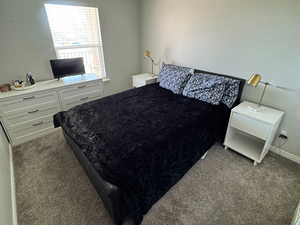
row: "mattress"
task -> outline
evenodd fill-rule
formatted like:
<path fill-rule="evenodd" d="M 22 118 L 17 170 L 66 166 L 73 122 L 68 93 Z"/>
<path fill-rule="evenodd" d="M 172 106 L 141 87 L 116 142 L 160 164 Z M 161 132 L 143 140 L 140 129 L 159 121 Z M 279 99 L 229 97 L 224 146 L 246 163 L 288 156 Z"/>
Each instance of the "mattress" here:
<path fill-rule="evenodd" d="M 160 199 L 206 152 L 217 140 L 223 137 L 228 121 L 230 110 L 225 105 L 214 106 L 197 100 L 174 94 L 167 90 L 162 88 L 157 84 L 153 84 L 114 95 L 78 106 L 68 111 L 55 114 L 54 121 L 56 126 L 61 126 L 66 134 L 73 140 L 88 160 L 90 164 L 101 177 L 110 183 L 119 187 L 122 192 L 122 213 L 141 220 L 154 203 Z"/>

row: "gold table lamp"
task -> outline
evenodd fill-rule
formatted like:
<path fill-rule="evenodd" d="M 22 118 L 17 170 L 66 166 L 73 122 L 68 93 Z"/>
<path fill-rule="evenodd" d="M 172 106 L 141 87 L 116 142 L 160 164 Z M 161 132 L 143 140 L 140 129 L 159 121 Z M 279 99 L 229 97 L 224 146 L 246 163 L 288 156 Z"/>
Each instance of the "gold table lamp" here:
<path fill-rule="evenodd" d="M 247 83 L 249 83 L 247 84 L 256 88 L 260 83 L 264 84 L 264 88 L 262 94 L 258 103 L 257 108 L 253 109 L 255 111 L 259 111 L 260 106 L 261 108 L 263 97 L 264 99 L 264 97 L 267 87 L 271 84 L 267 82 L 262 82 L 262 76 L 259 74 L 253 74 L 250 78 Z"/>
<path fill-rule="evenodd" d="M 154 75 L 154 65 L 157 65 L 157 62 L 156 64 L 152 56 L 150 51 L 149 50 L 145 50 L 144 55 L 145 58 L 149 58 L 151 60 L 152 66 L 152 70 L 151 73 L 153 77 Z"/>
<path fill-rule="evenodd" d="M 262 82 L 262 76 L 259 74 L 253 74 L 248 81 L 247 84 L 256 88 L 260 83 L 264 85 L 264 88 L 261 96 L 259 101 L 257 105 L 257 107 L 250 107 L 252 111 L 259 112 L 262 105 L 262 101 L 264 97 L 267 87 L 272 87 L 287 91 L 292 92 L 298 92 L 297 90 L 280 86 L 272 84 L 273 83 L 266 82 Z"/>

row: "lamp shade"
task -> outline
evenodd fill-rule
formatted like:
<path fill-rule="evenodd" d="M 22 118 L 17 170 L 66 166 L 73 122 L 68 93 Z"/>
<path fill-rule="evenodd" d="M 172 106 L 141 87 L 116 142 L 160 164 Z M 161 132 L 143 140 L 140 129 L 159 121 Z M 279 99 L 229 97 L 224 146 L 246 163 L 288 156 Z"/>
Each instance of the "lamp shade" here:
<path fill-rule="evenodd" d="M 254 87 L 257 87 L 260 82 L 261 82 L 262 78 L 263 77 L 259 74 L 253 74 L 248 81 L 248 84 Z"/>
<path fill-rule="evenodd" d="M 145 50 L 144 55 L 146 57 L 151 57 L 151 52 L 149 50 Z"/>

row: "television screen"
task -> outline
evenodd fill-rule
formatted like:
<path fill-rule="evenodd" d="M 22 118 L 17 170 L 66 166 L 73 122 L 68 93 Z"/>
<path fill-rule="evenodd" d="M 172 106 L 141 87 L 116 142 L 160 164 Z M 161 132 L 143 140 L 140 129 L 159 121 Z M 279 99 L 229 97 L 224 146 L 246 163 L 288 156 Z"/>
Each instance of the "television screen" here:
<path fill-rule="evenodd" d="M 81 74 L 85 74 L 85 69 L 84 65 L 83 58 L 72 58 L 68 59 L 60 59 L 50 60 L 50 62 L 54 78 L 58 78 L 58 79 L 62 77 L 68 76 Z"/>

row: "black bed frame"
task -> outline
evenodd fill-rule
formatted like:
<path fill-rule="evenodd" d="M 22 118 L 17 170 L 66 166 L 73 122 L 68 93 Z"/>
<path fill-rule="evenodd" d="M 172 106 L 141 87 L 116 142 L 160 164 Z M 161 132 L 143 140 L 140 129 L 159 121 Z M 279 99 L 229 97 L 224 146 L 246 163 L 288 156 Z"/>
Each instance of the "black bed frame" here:
<path fill-rule="evenodd" d="M 120 189 L 116 186 L 104 180 L 89 162 L 85 155 L 82 152 L 76 143 L 67 134 L 63 131 L 65 138 L 67 142 L 71 147 L 76 157 L 86 172 L 91 182 L 94 186 L 96 190 L 101 198 L 115 225 L 123 225 L 123 224 L 127 218 L 123 218 L 121 211 L 122 202 L 121 201 L 121 193 Z"/>
<path fill-rule="evenodd" d="M 134 225 L 138 225 L 139 223 L 138 221 L 134 221 L 134 219 L 126 217 L 126 215 L 122 215 L 122 193 L 120 189 L 116 186 L 104 180 L 97 172 L 89 162 L 85 155 L 82 152 L 76 143 L 72 139 L 68 134 L 67 135 L 64 130 L 64 135 L 68 143 L 71 147 L 76 157 L 79 161 L 85 170 L 90 180 L 101 198 L 115 225 L 122 225 L 126 222 L 130 222 Z M 195 73 L 203 73 L 226 77 L 235 79 L 240 80 L 240 88 L 238 97 L 234 105 L 235 106 L 239 104 L 241 99 L 243 89 L 245 84 L 245 80 L 243 79 L 227 75 L 215 73 L 207 71 L 201 70 L 195 70 Z"/>

